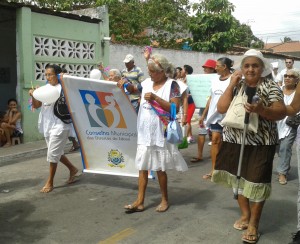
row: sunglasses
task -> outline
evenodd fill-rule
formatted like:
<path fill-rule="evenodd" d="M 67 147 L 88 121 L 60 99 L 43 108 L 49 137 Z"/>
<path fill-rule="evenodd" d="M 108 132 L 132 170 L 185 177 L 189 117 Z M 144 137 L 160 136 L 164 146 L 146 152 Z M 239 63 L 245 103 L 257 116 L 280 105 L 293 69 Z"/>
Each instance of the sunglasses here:
<path fill-rule="evenodd" d="M 287 64 L 291 64 L 293 62 L 284 62 Z"/>
<path fill-rule="evenodd" d="M 294 75 L 289 75 L 285 74 L 284 77 L 285 78 L 298 78 Z"/>

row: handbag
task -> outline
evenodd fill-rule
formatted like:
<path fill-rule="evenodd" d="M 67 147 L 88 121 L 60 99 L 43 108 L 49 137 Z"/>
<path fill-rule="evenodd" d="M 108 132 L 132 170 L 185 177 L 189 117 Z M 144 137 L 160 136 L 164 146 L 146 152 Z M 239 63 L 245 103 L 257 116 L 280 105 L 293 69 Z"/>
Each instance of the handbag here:
<path fill-rule="evenodd" d="M 294 129 L 297 129 L 300 124 L 300 113 L 299 113 L 294 116 L 288 116 L 286 120 L 286 124 Z"/>
<path fill-rule="evenodd" d="M 57 100 L 54 105 L 54 115 L 60 119 L 63 123 L 68 124 L 72 123 L 72 119 L 70 114 L 68 108 L 65 97 L 63 93 L 63 90 L 61 90 L 61 92 L 60 96 Z"/>
<path fill-rule="evenodd" d="M 180 124 L 179 123 L 176 119 L 176 105 L 175 103 L 171 103 L 170 114 L 170 122 L 168 123 L 167 130 L 167 142 L 171 143 L 172 144 L 178 144 L 182 142 L 183 138 L 183 136 Z"/>
<path fill-rule="evenodd" d="M 234 97 L 228 109 L 224 118 L 221 122 L 221 125 L 233 128 L 240 129 L 244 129 L 245 124 L 244 121 L 246 112 L 245 111 L 244 105 L 247 100 L 247 97 L 244 92 L 244 85 L 240 90 L 238 94 Z M 258 114 L 256 113 L 250 113 L 249 118 L 248 130 L 257 133 L 258 127 Z"/>

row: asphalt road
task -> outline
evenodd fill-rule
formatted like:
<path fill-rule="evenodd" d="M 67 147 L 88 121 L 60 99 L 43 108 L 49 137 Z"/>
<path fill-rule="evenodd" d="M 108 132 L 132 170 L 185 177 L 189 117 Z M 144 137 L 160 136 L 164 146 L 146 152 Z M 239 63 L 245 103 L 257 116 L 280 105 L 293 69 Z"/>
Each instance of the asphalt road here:
<path fill-rule="evenodd" d="M 189 163 L 189 171 L 182 173 L 169 171 L 169 193 L 170 209 L 164 213 L 155 213 L 155 208 L 160 201 L 160 193 L 157 180 L 149 180 L 145 203 L 146 211 L 139 213 L 125 214 L 122 206 L 133 202 L 137 193 L 137 178 L 92 174 L 83 174 L 78 182 L 71 185 L 64 184 L 69 174 L 63 165 L 59 165 L 55 181 L 55 190 L 48 194 L 39 193 L 48 174 L 48 166 L 44 157 L 22 161 L 11 162 L 0 165 L 0 243 L 43 243 L 47 244 L 66 243 L 124 243 L 128 244 L 149 243 L 159 244 L 204 243 L 220 244 L 229 243 L 241 243 L 241 233 L 232 227 L 235 220 L 239 218 L 239 210 L 236 202 L 233 198 L 232 190 L 202 179 L 202 175 L 210 171 L 211 164 L 209 157 L 209 146 L 205 145 L 205 161 L 193 164 Z M 291 239 L 291 233 L 295 231 L 297 223 L 297 214 L 296 205 L 298 184 L 296 162 L 296 155 L 294 155 L 287 185 L 281 186 L 277 181 L 276 173 L 273 174 L 273 192 L 264 209 L 259 230 L 262 234 L 259 244 L 288 243 Z M 192 155 L 196 156 L 196 143 L 181 151 L 188 163 Z M 76 166 L 81 167 L 81 158 L 79 153 L 67 155 Z"/>

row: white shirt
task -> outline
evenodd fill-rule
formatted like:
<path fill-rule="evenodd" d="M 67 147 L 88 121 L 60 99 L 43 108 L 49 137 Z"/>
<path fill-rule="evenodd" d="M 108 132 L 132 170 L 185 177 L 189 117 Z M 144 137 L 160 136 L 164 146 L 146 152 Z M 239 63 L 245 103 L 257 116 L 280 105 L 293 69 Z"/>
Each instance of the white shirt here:
<path fill-rule="evenodd" d="M 44 134 L 44 137 L 49 137 L 51 133 L 51 135 L 58 135 L 64 131 L 65 130 L 69 130 L 71 126 L 71 124 L 66 124 L 64 123 L 58 118 L 54 115 L 54 106 L 55 102 L 51 104 L 43 103 L 41 109 L 39 116 L 38 124 L 38 128 L 40 133 Z M 55 86 L 58 90 L 60 95 L 62 89 L 60 84 L 58 84 Z M 46 84 L 46 86 L 51 86 L 50 84 Z"/>
<path fill-rule="evenodd" d="M 288 116 L 285 117 L 285 118 L 277 122 L 278 133 L 279 139 L 282 139 L 289 135 L 290 132 L 292 128 L 286 124 L 286 120 Z M 290 105 L 294 97 L 295 93 L 294 91 L 292 94 L 288 95 L 284 94 L 284 101 L 285 105 Z M 283 86 L 282 89 L 283 91 Z"/>
<path fill-rule="evenodd" d="M 217 108 L 217 104 L 220 97 L 224 92 L 228 86 L 230 82 L 231 76 L 227 79 L 223 81 L 220 80 L 218 75 L 218 77 L 214 77 L 211 81 L 211 100 L 209 106 L 208 115 L 207 113 L 206 127 L 209 127 L 210 124 L 214 124 L 219 122 L 224 118 L 225 114 L 222 114 L 218 113 Z"/>

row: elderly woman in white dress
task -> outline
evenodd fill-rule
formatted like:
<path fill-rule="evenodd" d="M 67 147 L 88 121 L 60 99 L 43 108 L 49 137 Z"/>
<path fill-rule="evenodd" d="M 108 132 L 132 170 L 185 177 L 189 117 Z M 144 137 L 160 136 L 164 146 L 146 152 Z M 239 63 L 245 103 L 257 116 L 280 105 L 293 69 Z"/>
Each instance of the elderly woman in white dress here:
<path fill-rule="evenodd" d="M 176 145 L 171 144 L 166 141 L 165 133 L 168 116 L 168 112 L 170 111 L 171 103 L 175 103 L 178 112 L 180 104 L 180 89 L 178 83 L 172 79 L 168 78 L 168 74 L 173 68 L 172 64 L 163 56 L 159 54 L 154 54 L 148 61 L 148 70 L 150 77 L 137 86 L 135 86 L 129 83 L 125 83 L 127 90 L 132 93 L 142 92 L 141 100 L 137 123 L 138 141 L 135 163 L 139 171 L 139 178 L 138 183 L 139 187 L 137 199 L 131 204 L 125 205 L 126 213 L 140 212 L 144 210 L 144 205 L 145 193 L 148 181 L 148 170 L 156 171 L 162 196 L 161 200 L 156 209 L 157 212 L 165 212 L 169 207 L 167 188 L 167 177 L 166 170 L 175 169 L 178 171 L 185 171 L 188 169 L 185 161 L 178 150 Z M 126 81 L 122 80 L 117 84 L 121 87 Z"/>

